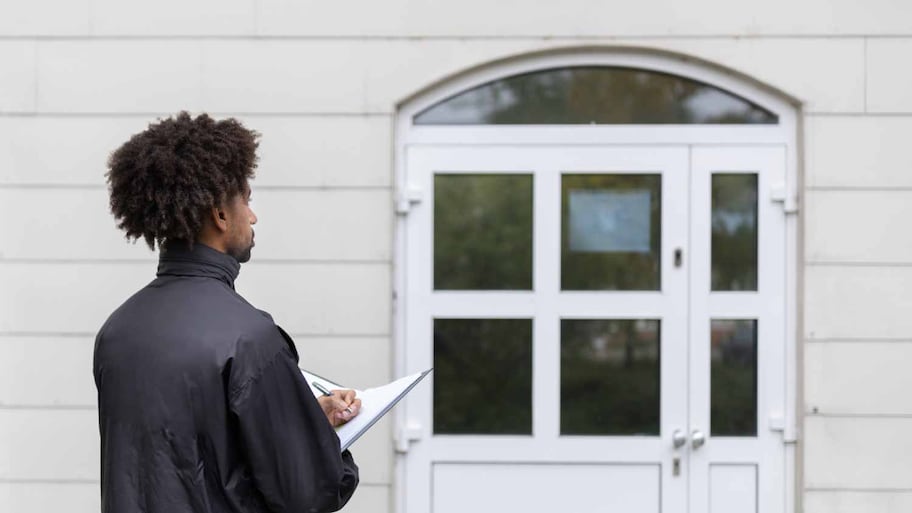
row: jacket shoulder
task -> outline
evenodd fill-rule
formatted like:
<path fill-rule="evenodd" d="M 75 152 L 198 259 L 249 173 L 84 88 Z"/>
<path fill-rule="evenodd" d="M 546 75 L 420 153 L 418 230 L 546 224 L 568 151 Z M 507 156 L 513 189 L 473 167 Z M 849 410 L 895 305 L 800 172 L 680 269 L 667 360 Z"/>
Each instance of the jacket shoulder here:
<path fill-rule="evenodd" d="M 266 313 L 251 307 L 252 310 L 247 312 L 246 321 L 243 326 L 238 332 L 232 365 L 229 392 L 234 395 L 254 382 L 279 358 L 284 358 L 292 361 L 293 365 L 297 365 L 298 359 L 298 354 L 292 339 L 282 328 L 275 324 L 271 316 Z"/>

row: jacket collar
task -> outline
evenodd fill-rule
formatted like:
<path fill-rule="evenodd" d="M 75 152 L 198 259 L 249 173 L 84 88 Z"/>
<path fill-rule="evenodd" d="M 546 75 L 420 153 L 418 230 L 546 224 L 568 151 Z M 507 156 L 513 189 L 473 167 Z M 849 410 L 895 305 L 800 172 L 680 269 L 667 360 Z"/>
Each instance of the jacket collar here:
<path fill-rule="evenodd" d="M 174 241 L 165 245 L 160 255 L 157 276 L 182 276 L 209 277 L 221 280 L 234 290 L 234 282 L 240 272 L 240 263 L 233 257 L 198 242 L 190 249 L 184 241 Z"/>

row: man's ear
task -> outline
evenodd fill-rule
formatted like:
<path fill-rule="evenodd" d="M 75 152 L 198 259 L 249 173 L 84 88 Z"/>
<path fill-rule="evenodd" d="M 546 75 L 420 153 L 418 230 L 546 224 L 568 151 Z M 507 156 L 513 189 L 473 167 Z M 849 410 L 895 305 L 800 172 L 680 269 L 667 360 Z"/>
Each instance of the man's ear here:
<path fill-rule="evenodd" d="M 228 230 L 227 212 L 220 206 L 215 206 L 210 209 L 210 214 L 212 223 L 216 230 L 220 232 L 224 232 Z"/>

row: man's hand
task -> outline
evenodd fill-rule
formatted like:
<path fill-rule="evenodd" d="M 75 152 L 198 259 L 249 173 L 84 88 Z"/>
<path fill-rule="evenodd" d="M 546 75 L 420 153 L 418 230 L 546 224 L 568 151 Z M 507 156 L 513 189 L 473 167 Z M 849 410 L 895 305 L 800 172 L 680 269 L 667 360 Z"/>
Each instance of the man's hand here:
<path fill-rule="evenodd" d="M 361 406 L 361 400 L 357 398 L 354 390 L 333 390 L 332 395 L 318 397 L 317 399 L 328 420 L 333 427 L 337 427 L 349 421 L 357 415 Z"/>

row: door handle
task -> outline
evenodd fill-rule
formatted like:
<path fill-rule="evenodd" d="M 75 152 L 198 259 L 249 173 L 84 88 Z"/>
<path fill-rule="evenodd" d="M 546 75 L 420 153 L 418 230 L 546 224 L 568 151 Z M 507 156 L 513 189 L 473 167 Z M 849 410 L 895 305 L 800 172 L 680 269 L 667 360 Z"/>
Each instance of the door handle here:
<path fill-rule="evenodd" d="M 692 447 L 694 450 L 698 449 L 705 444 L 706 440 L 706 436 L 702 431 L 698 430 L 693 430 L 691 437 Z"/>
<path fill-rule="evenodd" d="M 672 440 L 674 449 L 678 449 L 685 445 L 687 440 L 686 434 L 682 430 L 678 429 L 673 432 L 672 436 Z"/>

